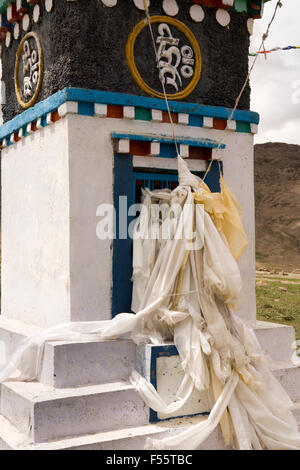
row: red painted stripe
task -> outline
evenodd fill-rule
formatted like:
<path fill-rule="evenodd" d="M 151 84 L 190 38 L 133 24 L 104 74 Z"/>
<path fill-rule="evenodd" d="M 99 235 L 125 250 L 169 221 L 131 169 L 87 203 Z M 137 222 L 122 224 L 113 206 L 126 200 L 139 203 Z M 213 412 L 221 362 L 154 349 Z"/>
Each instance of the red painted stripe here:
<path fill-rule="evenodd" d="M 211 7 L 215 7 L 220 8 L 220 7 L 225 9 L 228 8 L 232 8 L 228 5 L 224 5 L 223 2 L 223 0 L 192 0 L 193 3 L 196 4 Z"/>
<path fill-rule="evenodd" d="M 62 118 L 60 118 L 58 110 L 56 110 L 52 112 L 51 115 L 51 121 L 53 122 L 57 122 L 57 121 Z M 36 123 L 35 124 L 36 126 Z"/>
<path fill-rule="evenodd" d="M 227 126 L 227 122 L 226 120 L 214 118 L 213 121 L 213 128 L 219 130 L 225 130 Z"/>
<path fill-rule="evenodd" d="M 31 123 L 31 127 L 30 125 L 31 131 L 33 131 L 34 132 L 38 130 L 36 125 L 36 121 L 32 122 Z"/>
<path fill-rule="evenodd" d="M 12 15 L 11 19 L 8 20 L 8 17 L 7 19 L 8 21 L 13 23 L 19 20 L 19 14 L 16 9 L 16 4 L 14 3 L 10 5 L 12 6 L 12 8 L 11 15 Z"/>
<path fill-rule="evenodd" d="M 212 150 L 211 148 L 197 147 L 190 146 L 189 149 L 189 158 L 184 159 L 187 160 L 189 159 L 192 160 L 210 160 L 212 157 Z"/>
<path fill-rule="evenodd" d="M 164 111 L 162 113 L 162 122 L 166 123 L 170 123 L 171 122 L 170 119 L 168 112 Z M 173 123 L 178 123 L 178 114 L 176 113 L 171 113 L 171 115 Z"/>
<path fill-rule="evenodd" d="M 18 132 L 15 132 L 14 135 L 14 140 L 13 138 L 14 142 L 17 142 L 22 139 L 18 136 Z"/>
<path fill-rule="evenodd" d="M 123 106 L 109 105 L 107 107 L 107 117 L 114 118 L 123 118 L 124 114 L 123 113 Z"/>
<path fill-rule="evenodd" d="M 137 156 L 146 156 L 150 154 L 151 148 L 151 144 L 150 142 L 140 141 L 132 141 L 134 140 L 130 141 L 130 154 Z"/>

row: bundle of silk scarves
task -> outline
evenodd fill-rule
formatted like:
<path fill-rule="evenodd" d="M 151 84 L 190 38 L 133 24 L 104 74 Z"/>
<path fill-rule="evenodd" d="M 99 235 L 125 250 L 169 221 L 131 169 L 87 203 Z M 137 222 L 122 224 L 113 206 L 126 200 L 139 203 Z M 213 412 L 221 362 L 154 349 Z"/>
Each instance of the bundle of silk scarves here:
<path fill-rule="evenodd" d="M 213 402 L 209 416 L 179 433 L 157 440 L 148 438 L 146 445 L 147 449 L 190 450 L 199 448 L 220 423 L 225 444 L 239 450 L 259 450 L 300 449 L 300 437 L 296 421 L 291 411 L 292 403 L 288 395 L 271 373 L 268 359 L 263 353 L 252 329 L 237 314 L 236 307 L 242 284 L 237 260 L 247 248 L 247 238 L 241 222 L 242 208 L 220 175 L 220 193 L 212 193 L 201 179 L 190 173 L 184 160 L 178 156 L 179 186 L 173 190 L 143 190 L 143 206 L 135 224 L 133 236 L 133 279 L 132 313 L 121 313 L 109 321 L 68 323 L 50 328 L 24 340 L 9 359 L 8 364 L 0 373 L 0 382 L 7 380 L 35 380 L 39 376 L 45 342 L 63 340 L 69 341 L 104 340 L 128 337 L 138 344 L 145 343 L 157 344 L 174 343 L 178 351 L 183 371 L 183 379 L 173 403 L 166 403 L 153 386 L 137 372 L 133 370 L 130 380 L 147 405 L 154 410 L 167 416 L 181 410 L 195 389 L 208 392 Z"/>

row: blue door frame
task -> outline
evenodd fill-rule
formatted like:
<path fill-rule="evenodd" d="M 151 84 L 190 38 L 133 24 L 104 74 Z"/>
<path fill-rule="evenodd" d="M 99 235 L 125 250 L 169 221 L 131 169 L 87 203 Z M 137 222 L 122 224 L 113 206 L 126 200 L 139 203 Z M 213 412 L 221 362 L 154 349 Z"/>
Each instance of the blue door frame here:
<path fill-rule="evenodd" d="M 128 237 L 120 237 L 120 220 L 126 216 L 128 224 L 134 220 L 134 217 L 128 217 L 127 218 L 128 210 L 131 205 L 138 201 L 137 186 L 148 187 L 151 191 L 156 187 L 172 189 L 178 182 L 178 176 L 177 171 L 167 170 L 162 170 L 144 169 L 133 168 L 132 155 L 128 154 L 114 154 L 114 205 L 116 212 L 116 224 L 115 231 L 116 237 L 113 242 L 112 309 L 112 315 L 113 317 L 119 313 L 126 312 L 131 312 L 132 279 L 132 240 Z M 219 173 L 219 166 L 217 161 L 213 161 L 211 168 L 206 178 L 206 183 L 212 192 L 220 192 Z M 123 198 L 121 208 L 119 205 L 120 197 L 127 196 L 127 203 Z M 196 172 L 198 176 L 203 177 L 205 172 Z"/>

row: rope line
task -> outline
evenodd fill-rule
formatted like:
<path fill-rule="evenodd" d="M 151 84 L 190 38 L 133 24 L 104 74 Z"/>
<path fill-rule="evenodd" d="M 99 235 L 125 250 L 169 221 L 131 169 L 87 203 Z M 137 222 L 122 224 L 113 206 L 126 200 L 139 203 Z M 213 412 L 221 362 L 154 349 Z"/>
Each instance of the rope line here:
<path fill-rule="evenodd" d="M 228 119 L 229 123 L 233 118 L 234 114 L 238 106 L 240 100 L 247 85 L 259 55 L 256 55 L 256 56 L 250 68 L 244 83 L 238 96 L 236 99 L 234 107 Z M 277 10 L 282 7 L 282 1 L 278 0 L 272 17 L 268 25 L 266 32 L 263 34 L 261 44 L 259 48 L 259 52 L 263 47 L 265 52 L 264 43 L 269 34 L 269 31 L 272 24 L 276 16 Z M 220 148 L 224 135 L 226 135 L 226 131 L 224 131 L 218 143 L 216 150 L 217 152 Z M 205 179 L 211 168 L 212 164 L 212 159 L 207 169 L 203 178 L 203 182 Z"/>
<path fill-rule="evenodd" d="M 179 156 L 179 150 L 176 137 L 174 124 L 170 109 L 166 91 L 164 82 L 162 78 L 159 73 L 159 79 L 161 83 L 163 91 L 164 97 L 166 103 L 168 114 L 172 129 L 172 135 L 175 145 L 177 156 Z M 154 49 L 156 58 L 157 66 L 159 70 L 159 59 L 155 41 L 153 32 L 149 10 L 146 0 L 143 0 L 146 13 L 146 17 L 150 32 Z"/>
<path fill-rule="evenodd" d="M 262 40 L 258 51 L 255 56 L 255 58 L 248 72 L 247 76 L 243 85 L 235 101 L 234 107 L 228 119 L 229 123 L 233 118 L 234 114 L 237 109 L 238 105 L 247 85 L 257 60 L 259 54 L 263 53 L 267 59 L 267 52 L 264 44 L 269 35 L 270 28 L 276 16 L 278 9 L 282 7 L 282 0 L 278 0 L 272 17 L 267 27 L 266 32 L 262 36 Z M 172 135 L 176 149 L 177 157 L 180 156 L 176 136 L 175 128 L 169 105 L 168 99 L 164 82 L 160 74 L 159 75 L 159 79 L 161 83 L 166 104 L 169 118 L 172 130 Z M 146 0 L 143 0 L 145 12 L 146 12 L 146 20 L 149 27 L 150 32 L 154 49 L 158 70 L 159 68 L 159 59 L 154 36 L 152 27 L 150 14 L 148 5 Z M 227 135 L 225 130 L 217 144 L 216 152 L 220 149 L 224 135 Z M 213 160 L 210 160 L 209 164 L 204 175 L 203 180 L 204 181 L 212 166 Z M 300 48 L 300 47 L 289 46 L 287 48 Z M 219 168 L 220 170 L 220 163 Z"/>

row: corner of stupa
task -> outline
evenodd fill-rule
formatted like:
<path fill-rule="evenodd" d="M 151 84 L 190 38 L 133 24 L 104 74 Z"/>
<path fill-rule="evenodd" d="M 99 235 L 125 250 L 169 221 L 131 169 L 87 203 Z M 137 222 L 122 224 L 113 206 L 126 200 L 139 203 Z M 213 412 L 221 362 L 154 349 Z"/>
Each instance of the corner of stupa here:
<path fill-rule="evenodd" d="M 219 168 L 243 209 L 243 221 L 249 244 L 239 263 L 243 285 L 237 313 L 252 325 L 263 348 L 272 359 L 274 373 L 295 403 L 300 401 L 299 383 L 300 369 L 291 362 L 295 334 L 291 327 L 256 321 L 253 140 L 259 124 L 259 115 L 250 109 L 250 88 L 248 84 L 235 111 L 235 102 L 247 75 L 249 46 L 254 20 L 262 16 L 264 0 L 145 0 L 149 9 L 156 54 L 145 17 L 144 0 L 0 0 L 1 80 L 3 123 L 0 128 L 1 166 L 1 288 L 0 355 L 4 361 L 22 340 L 49 327 L 65 323 L 109 320 L 118 313 L 131 311 L 132 279 L 132 241 L 121 233 L 121 221 L 131 205 L 140 201 L 141 188 L 174 188 L 178 183 L 176 152 L 169 112 L 172 118 L 180 153 L 193 173 L 202 177 L 210 165 L 206 182 L 212 192 L 219 192 Z M 130 339 L 109 341 L 51 342 L 46 344 L 38 379 L 34 382 L 4 382 L 1 386 L 0 449 L 66 449 L 127 450 L 142 449 L 147 437 L 174 433 L 210 412 L 209 393 L 194 392 L 182 413 L 167 417 L 148 408 L 127 379 L 135 367 L 155 386 L 167 402 L 172 400 L 183 375 L 176 347 L 172 344 L 136 346 Z M 118 234 L 112 239 L 98 237 L 98 225 L 105 206 L 115 206 Z M 226 449 L 218 427 L 200 449 Z M 155 55 L 165 62 L 164 74 L 168 105 L 162 92 Z"/>

